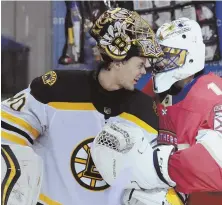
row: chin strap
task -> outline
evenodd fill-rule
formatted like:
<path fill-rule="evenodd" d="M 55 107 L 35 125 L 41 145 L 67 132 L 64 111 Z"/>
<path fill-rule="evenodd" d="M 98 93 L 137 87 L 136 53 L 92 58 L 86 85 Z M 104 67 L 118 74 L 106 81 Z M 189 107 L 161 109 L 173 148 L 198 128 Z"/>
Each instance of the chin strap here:
<path fill-rule="evenodd" d="M 175 187 L 176 185 L 176 184 L 170 177 L 168 173 L 168 163 L 170 155 L 174 152 L 175 152 L 175 147 L 172 145 L 160 145 L 156 147 L 153 154 L 153 160 L 155 169 L 158 176 L 161 180 L 162 181 L 166 184 L 171 187 Z"/>

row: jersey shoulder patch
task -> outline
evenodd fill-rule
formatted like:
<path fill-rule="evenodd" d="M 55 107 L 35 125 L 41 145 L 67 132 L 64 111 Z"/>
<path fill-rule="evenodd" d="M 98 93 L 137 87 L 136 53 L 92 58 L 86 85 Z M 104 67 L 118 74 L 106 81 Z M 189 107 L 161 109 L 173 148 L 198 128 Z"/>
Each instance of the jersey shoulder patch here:
<path fill-rule="evenodd" d="M 90 101 L 90 83 L 89 79 L 91 75 L 90 76 L 91 71 L 83 71 L 77 70 L 79 71 L 69 70 L 53 70 L 55 71 L 50 71 L 41 76 L 34 79 L 30 85 L 31 93 L 36 99 L 37 100 L 45 104 L 49 103 L 50 102 L 86 102 Z"/>
<path fill-rule="evenodd" d="M 47 85 L 52 86 L 57 80 L 57 75 L 55 71 L 50 71 L 46 73 L 42 76 L 42 79 L 44 84 L 49 84 Z"/>

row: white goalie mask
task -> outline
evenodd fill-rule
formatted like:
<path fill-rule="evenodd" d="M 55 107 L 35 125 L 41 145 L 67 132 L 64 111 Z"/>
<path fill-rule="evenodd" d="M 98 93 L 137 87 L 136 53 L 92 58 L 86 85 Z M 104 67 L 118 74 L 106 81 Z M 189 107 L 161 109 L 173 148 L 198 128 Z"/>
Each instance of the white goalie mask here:
<path fill-rule="evenodd" d="M 163 24 L 157 31 L 156 36 L 161 47 L 164 53 L 164 57 L 157 60 L 153 69 L 153 82 L 154 92 L 159 93 L 163 92 L 169 89 L 176 82 L 185 79 L 190 76 L 195 74 L 204 69 L 205 57 L 205 44 L 203 43 L 203 39 L 200 26 L 196 21 L 185 18 L 181 18 L 172 22 Z"/>

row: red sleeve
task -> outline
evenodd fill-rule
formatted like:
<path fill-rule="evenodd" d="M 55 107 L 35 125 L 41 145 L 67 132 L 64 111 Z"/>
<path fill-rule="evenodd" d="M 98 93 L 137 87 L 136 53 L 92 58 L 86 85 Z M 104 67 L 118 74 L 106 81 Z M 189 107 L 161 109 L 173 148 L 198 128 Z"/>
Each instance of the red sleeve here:
<path fill-rule="evenodd" d="M 180 192 L 188 194 L 193 192 L 212 191 L 222 191 L 222 169 L 201 144 L 196 144 L 191 147 L 177 152 L 170 157 L 169 164 L 169 174 L 172 180 L 176 182 L 177 185 L 176 190 Z"/>

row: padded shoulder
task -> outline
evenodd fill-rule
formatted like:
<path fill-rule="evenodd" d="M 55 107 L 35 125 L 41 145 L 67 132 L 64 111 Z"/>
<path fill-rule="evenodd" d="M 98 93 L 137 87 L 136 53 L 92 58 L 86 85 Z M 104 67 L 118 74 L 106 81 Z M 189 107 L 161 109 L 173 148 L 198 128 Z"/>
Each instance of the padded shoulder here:
<path fill-rule="evenodd" d="M 53 70 L 55 71 L 50 71 L 43 75 L 34 79 L 30 85 L 31 93 L 37 100 L 45 104 L 49 103 L 50 102 L 89 102 L 90 100 L 90 77 L 92 76 L 90 71 L 83 71 L 77 70 L 79 71 L 67 70 Z"/>

